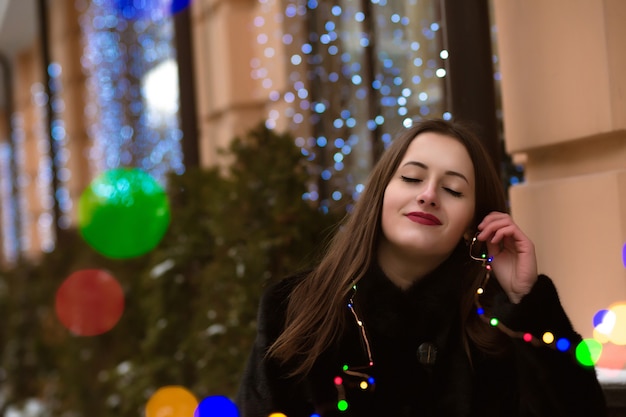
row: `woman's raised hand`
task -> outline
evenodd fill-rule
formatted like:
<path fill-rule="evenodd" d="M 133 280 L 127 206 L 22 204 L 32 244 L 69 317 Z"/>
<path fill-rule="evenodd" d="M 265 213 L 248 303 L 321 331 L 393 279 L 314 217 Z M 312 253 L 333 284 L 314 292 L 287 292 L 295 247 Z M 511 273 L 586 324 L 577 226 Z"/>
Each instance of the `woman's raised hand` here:
<path fill-rule="evenodd" d="M 538 277 L 537 266 L 534 244 L 513 221 L 510 215 L 502 212 L 490 212 L 478 226 L 479 233 L 476 240 L 486 242 L 489 257 L 493 257 L 492 269 L 502 287 L 512 303 L 519 303 L 524 295 L 529 293 Z"/>

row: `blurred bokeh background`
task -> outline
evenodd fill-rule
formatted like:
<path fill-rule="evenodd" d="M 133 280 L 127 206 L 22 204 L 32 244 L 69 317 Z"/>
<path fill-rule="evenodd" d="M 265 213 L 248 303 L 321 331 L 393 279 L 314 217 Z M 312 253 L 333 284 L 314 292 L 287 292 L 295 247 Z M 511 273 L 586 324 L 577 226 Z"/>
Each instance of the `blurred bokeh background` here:
<path fill-rule="evenodd" d="M 488 1 L 444 0 L 0 0 L 0 415 L 7 417 L 143 416 L 237 416 L 231 402 L 254 335 L 257 301 L 266 284 L 312 264 L 337 221 L 347 214 L 364 187 L 369 170 L 399 129 L 425 117 L 458 118 L 475 123 L 501 175 L 513 216 L 536 243 L 541 271 L 553 277 L 576 328 L 597 350 L 593 359 L 615 416 L 626 415 L 626 77 L 626 2 L 615 0 Z"/>

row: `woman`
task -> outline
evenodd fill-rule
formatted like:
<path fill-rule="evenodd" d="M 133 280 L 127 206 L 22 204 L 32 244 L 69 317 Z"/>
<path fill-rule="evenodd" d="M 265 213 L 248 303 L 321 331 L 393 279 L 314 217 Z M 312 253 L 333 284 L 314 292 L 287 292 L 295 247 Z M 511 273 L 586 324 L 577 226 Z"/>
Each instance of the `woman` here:
<path fill-rule="evenodd" d="M 549 278 L 538 274 L 533 244 L 506 213 L 505 197 L 497 174 L 480 142 L 463 124 L 430 119 L 413 126 L 395 139 L 372 171 L 368 185 L 315 269 L 281 281 L 266 290 L 259 309 L 258 332 L 237 398 L 243 417 L 265 417 L 278 412 L 290 417 L 331 416 L 376 416 L 381 417 L 424 416 L 606 416 L 604 398 L 593 368 L 580 365 L 573 354 L 582 338 L 572 328 Z M 548 331 L 556 341 L 541 340 Z"/>

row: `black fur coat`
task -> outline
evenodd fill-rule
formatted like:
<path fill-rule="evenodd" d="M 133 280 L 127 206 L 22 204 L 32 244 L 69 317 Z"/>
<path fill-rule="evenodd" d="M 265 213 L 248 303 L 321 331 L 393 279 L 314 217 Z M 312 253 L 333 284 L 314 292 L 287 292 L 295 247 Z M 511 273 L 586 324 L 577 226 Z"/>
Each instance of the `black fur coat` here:
<path fill-rule="evenodd" d="M 507 339 L 508 352 L 499 356 L 488 355 L 471 345 L 471 364 L 463 345 L 460 327 L 458 275 L 441 268 L 406 290 L 399 289 L 376 266 L 360 281 L 353 305 L 365 327 L 375 365 L 364 370 L 367 376 L 353 377 L 341 371 L 343 366 L 368 365 L 368 357 L 354 317 L 346 306 L 347 326 L 332 348 L 319 357 L 310 373 L 303 378 L 285 378 L 286 370 L 274 361 L 264 358 L 266 350 L 281 332 L 289 293 L 300 278 L 287 279 L 267 289 L 261 301 L 258 318 L 258 333 L 244 374 L 236 401 L 243 417 L 268 417 L 271 413 L 280 412 L 289 417 L 401 417 L 434 416 L 519 417 L 524 416 L 559 417 L 602 417 L 607 415 L 603 394 L 593 369 L 580 366 L 572 353 L 581 338 L 573 329 L 561 306 L 555 287 L 548 277 L 540 276 L 532 291 L 517 306 L 509 303 L 504 293 L 497 294 L 493 311 L 510 329 L 532 333 L 537 337 L 548 331 L 571 342 L 571 348 L 564 352 L 545 346 L 534 346 L 520 339 Z M 366 387 L 358 384 L 368 376 L 372 377 Z"/>

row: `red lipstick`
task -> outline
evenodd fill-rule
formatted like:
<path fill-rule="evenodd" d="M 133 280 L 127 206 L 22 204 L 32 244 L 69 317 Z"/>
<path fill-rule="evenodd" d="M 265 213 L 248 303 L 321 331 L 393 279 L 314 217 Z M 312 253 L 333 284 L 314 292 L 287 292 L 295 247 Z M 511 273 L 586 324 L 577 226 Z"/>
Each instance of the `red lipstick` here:
<path fill-rule="evenodd" d="M 434 226 L 442 224 L 440 220 L 434 215 L 422 212 L 411 212 L 406 215 L 411 221 L 425 225 Z"/>

